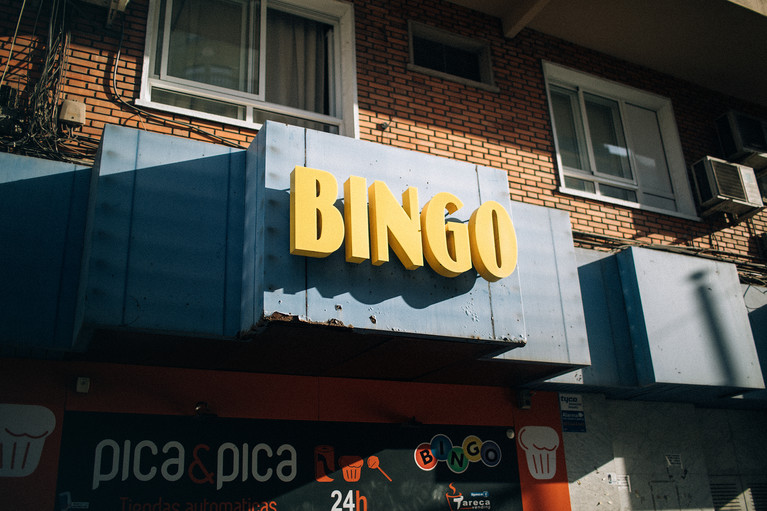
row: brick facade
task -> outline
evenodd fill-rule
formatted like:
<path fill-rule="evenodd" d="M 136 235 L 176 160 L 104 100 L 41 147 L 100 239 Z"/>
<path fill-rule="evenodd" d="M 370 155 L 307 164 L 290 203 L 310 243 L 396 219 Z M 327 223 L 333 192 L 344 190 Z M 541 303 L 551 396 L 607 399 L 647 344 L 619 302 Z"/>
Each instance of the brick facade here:
<path fill-rule="evenodd" d="M 569 211 L 577 243 L 608 246 L 634 242 L 682 246 L 698 251 L 713 251 L 740 263 L 765 263 L 752 237 L 767 230 L 767 212 L 733 226 L 688 220 L 566 195 L 560 192 L 541 62 L 550 61 L 671 98 L 686 162 L 690 164 L 705 155 L 718 155 L 714 120 L 730 107 L 767 117 L 767 110 L 624 61 L 527 29 L 511 40 L 504 37 L 498 19 L 439 0 L 378 2 L 359 0 L 355 2 L 356 47 L 361 139 L 503 169 L 508 173 L 511 199 Z M 134 108 L 131 101 L 138 97 L 144 48 L 148 0 L 131 0 L 125 15 L 106 28 L 106 9 L 70 1 L 64 22 L 72 35 L 66 43 L 61 92 L 55 100 L 72 99 L 86 103 L 87 124 L 71 130 L 71 139 L 59 142 L 67 154 L 86 161 L 92 157 L 105 123 L 112 123 L 212 142 L 246 147 L 255 135 L 255 131 L 192 118 Z M 408 70 L 408 20 L 420 21 L 465 36 L 484 40 L 490 44 L 496 92 Z M 41 72 L 40 54 L 48 33 L 49 7 L 45 2 L 42 7 L 28 5 L 22 16 L 5 81 L 28 97 Z M 7 62 L 21 1 L 0 6 L 0 62 Z M 390 123 L 384 131 L 379 124 Z"/>

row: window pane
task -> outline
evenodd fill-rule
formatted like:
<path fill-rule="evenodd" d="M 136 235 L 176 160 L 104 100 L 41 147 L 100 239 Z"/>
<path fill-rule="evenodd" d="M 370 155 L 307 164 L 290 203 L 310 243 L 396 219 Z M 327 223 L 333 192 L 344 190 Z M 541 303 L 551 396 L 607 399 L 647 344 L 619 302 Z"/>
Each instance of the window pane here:
<path fill-rule="evenodd" d="M 672 196 L 672 187 L 663 143 L 656 112 L 627 103 L 625 107 L 627 128 L 630 134 L 632 150 L 636 166 L 637 178 L 643 191 L 648 191 L 656 194 Z"/>
<path fill-rule="evenodd" d="M 160 76 L 161 72 L 162 56 L 164 36 L 166 4 L 164 0 L 160 2 L 157 35 L 157 40 L 154 64 L 154 76 Z"/>
<path fill-rule="evenodd" d="M 168 75 L 210 85 L 247 92 L 252 88 L 248 82 L 248 27 L 247 4 L 241 1 L 219 0 L 175 0 L 173 4 L 170 28 L 170 42 L 168 60 Z"/>
<path fill-rule="evenodd" d="M 449 45 L 417 36 L 413 36 L 413 58 L 416 65 L 475 81 L 482 81 L 480 59 L 479 52 Z"/>
<path fill-rule="evenodd" d="M 644 205 L 662 209 L 670 211 L 677 211 L 676 201 L 672 198 L 657 196 L 643 191 L 641 202 Z"/>
<path fill-rule="evenodd" d="M 590 136 L 597 172 L 621 178 L 631 179 L 632 177 L 628 161 L 628 153 L 621 123 L 618 102 L 588 94 L 584 94 Z"/>
<path fill-rule="evenodd" d="M 595 193 L 595 186 L 593 182 L 588 181 L 567 176 L 565 179 L 565 187 L 572 189 L 591 193 Z"/>
<path fill-rule="evenodd" d="M 637 197 L 635 191 L 608 185 L 600 183 L 599 187 L 601 194 L 606 196 L 629 201 L 633 202 L 637 202 Z"/>
<path fill-rule="evenodd" d="M 335 115 L 332 103 L 332 78 L 329 66 L 333 29 L 330 25 L 273 9 L 267 9 L 266 101 L 328 115 Z"/>
<path fill-rule="evenodd" d="M 152 88 L 152 101 L 178 107 L 241 120 L 244 119 L 245 108 L 239 105 L 213 100 L 203 98 L 192 95 L 160 89 Z"/>
<path fill-rule="evenodd" d="M 552 88 L 551 95 L 552 107 L 554 114 L 554 120 L 559 152 L 562 163 L 565 167 L 586 170 L 585 160 L 577 134 L 577 116 L 573 106 L 574 93 L 568 91 Z"/>
<path fill-rule="evenodd" d="M 265 111 L 254 110 L 253 121 L 257 123 L 262 123 L 269 120 L 306 128 L 329 133 L 338 134 L 339 130 L 338 126 L 293 116 L 283 115 Z"/>

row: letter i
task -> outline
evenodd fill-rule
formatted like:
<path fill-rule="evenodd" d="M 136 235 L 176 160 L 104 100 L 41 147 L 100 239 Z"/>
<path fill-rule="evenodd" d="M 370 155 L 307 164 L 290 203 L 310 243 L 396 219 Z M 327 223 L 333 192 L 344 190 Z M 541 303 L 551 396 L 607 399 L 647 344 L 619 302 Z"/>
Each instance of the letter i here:
<path fill-rule="evenodd" d="M 246 481 L 248 474 L 248 458 L 249 460 L 248 444 L 244 442 L 242 450 L 242 482 Z"/>
<path fill-rule="evenodd" d="M 124 455 L 123 459 L 122 474 L 122 481 L 124 481 L 128 478 L 129 472 L 131 453 L 130 448 L 131 444 L 130 440 L 125 440 L 123 450 Z"/>

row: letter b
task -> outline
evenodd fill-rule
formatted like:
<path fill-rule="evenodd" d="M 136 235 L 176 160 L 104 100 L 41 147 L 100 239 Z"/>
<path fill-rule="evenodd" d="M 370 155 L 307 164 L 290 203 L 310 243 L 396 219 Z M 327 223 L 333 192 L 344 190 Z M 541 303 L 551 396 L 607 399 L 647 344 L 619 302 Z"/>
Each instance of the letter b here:
<path fill-rule="evenodd" d="M 296 166 L 290 176 L 290 254 L 313 257 L 326 257 L 338 249 L 344 238 L 344 220 L 342 214 L 334 205 L 338 197 L 338 184 L 333 175 L 326 171 Z"/>

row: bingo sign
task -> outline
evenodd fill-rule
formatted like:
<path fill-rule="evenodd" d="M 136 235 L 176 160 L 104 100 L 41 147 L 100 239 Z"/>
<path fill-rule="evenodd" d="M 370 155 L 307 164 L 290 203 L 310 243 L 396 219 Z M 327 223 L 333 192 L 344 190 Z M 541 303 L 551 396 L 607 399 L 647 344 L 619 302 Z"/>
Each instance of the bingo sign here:
<path fill-rule="evenodd" d="M 501 427 L 288 421 L 76 412 L 67 412 L 64 417 L 57 492 L 56 511 L 80 509 L 127 511 L 286 511 L 290 510 L 355 511 L 421 511 L 522 510 L 516 446 Z"/>

